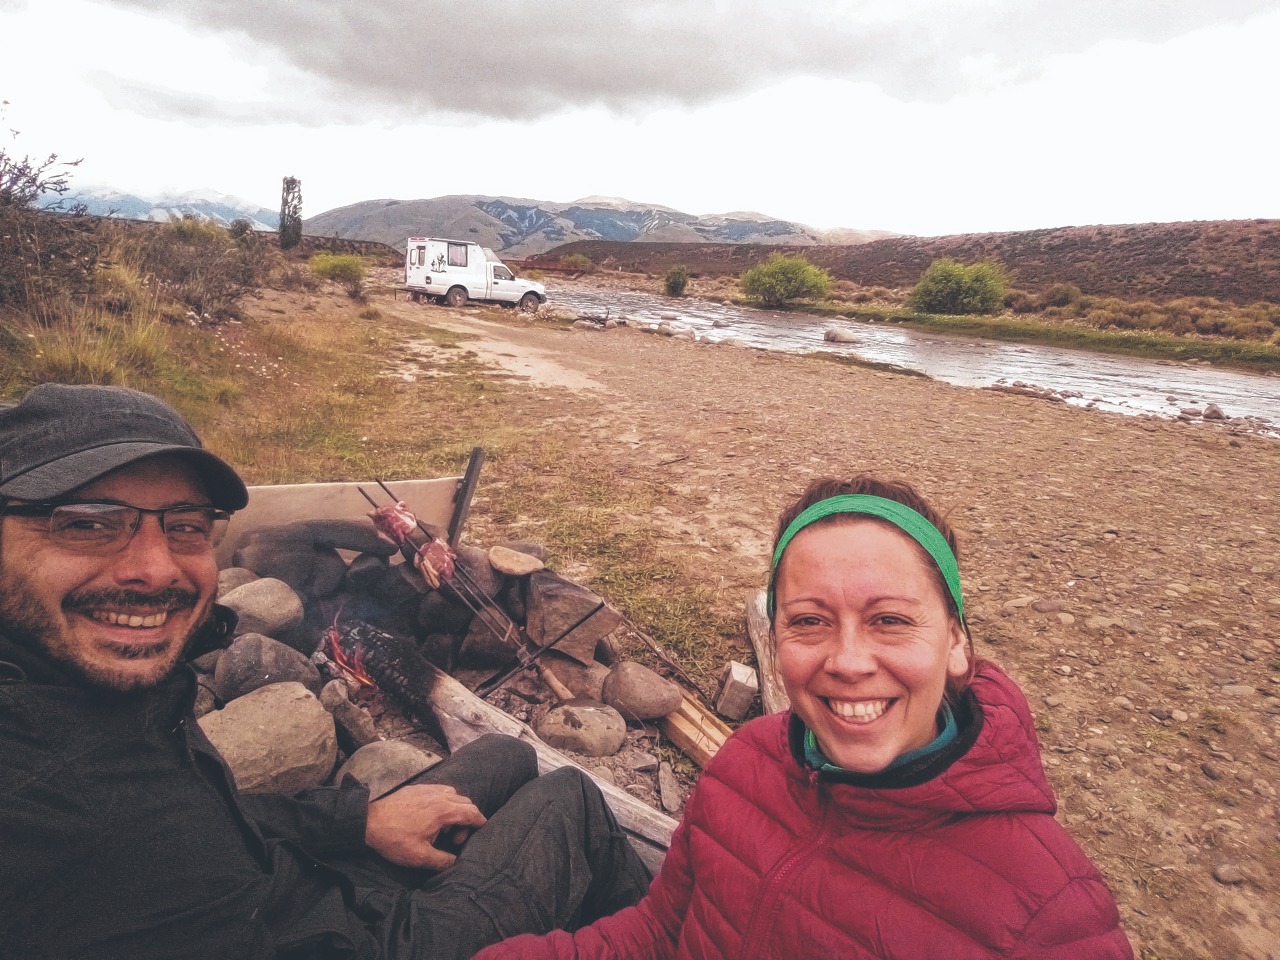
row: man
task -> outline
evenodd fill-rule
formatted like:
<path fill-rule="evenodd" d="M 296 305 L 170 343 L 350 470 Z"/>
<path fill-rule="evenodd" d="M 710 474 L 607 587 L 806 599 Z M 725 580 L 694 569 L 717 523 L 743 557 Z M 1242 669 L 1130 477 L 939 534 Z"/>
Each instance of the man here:
<path fill-rule="evenodd" d="M 229 513 L 247 504 L 247 489 L 231 467 L 208 451 L 174 410 L 149 395 L 119 388 L 42 385 L 0 412 L 0 958 L 41 958 L 462 958 L 508 935 L 583 924 L 640 899 L 650 879 L 592 783 L 573 769 L 538 777 L 531 749 L 508 737 L 484 737 L 410 784 L 376 801 L 355 781 L 293 797 L 238 795 L 228 771 L 191 716 L 195 679 L 186 661 L 228 640 L 234 617 L 214 603 L 217 579 L 213 548 Z"/>

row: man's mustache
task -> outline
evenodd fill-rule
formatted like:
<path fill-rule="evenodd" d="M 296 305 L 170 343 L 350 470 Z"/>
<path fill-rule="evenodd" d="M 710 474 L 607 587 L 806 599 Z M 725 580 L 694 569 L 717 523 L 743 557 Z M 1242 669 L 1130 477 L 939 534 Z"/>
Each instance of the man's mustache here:
<path fill-rule="evenodd" d="M 170 587 L 159 591 L 149 592 L 126 589 L 105 589 L 73 593 L 64 598 L 62 605 L 64 611 L 82 613 L 105 608 L 171 612 L 194 607 L 200 598 L 197 592 L 177 587 Z"/>

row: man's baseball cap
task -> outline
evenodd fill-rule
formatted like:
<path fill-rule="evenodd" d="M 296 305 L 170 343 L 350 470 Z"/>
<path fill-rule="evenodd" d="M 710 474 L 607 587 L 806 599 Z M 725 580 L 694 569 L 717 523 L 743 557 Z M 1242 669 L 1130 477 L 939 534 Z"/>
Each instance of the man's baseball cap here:
<path fill-rule="evenodd" d="M 249 500 L 244 482 L 227 463 L 203 448 L 197 435 L 178 413 L 159 399 L 135 390 L 119 387 L 46 384 L 32 388 L 17 404 L 0 405 L 0 497 L 31 501 L 55 500 L 116 469 L 159 454 L 179 454 L 198 472 L 215 506 L 227 510 L 242 509 Z"/>

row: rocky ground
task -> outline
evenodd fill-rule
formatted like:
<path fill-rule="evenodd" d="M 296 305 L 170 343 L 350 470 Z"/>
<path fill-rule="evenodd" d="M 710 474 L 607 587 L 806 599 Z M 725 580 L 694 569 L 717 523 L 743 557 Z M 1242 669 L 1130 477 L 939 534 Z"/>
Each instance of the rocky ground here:
<path fill-rule="evenodd" d="M 1213 425 L 1126 417 L 806 358 L 674 341 L 626 329 L 592 332 L 472 307 L 457 311 L 400 301 L 379 306 L 404 323 L 454 329 L 504 387 L 509 422 L 587 448 L 599 470 L 660 483 L 661 502 L 648 518 L 676 564 L 735 608 L 762 582 L 771 533 L 778 510 L 814 477 L 868 471 L 909 480 L 948 512 L 959 534 L 968 608 L 979 654 L 998 661 L 1022 683 L 1035 710 L 1047 769 L 1060 801 L 1059 817 L 1108 877 L 1139 956 L 1280 958 L 1280 921 L 1274 908 L 1280 889 L 1280 607 L 1280 442 Z M 484 530 L 484 483 L 472 517 Z M 513 465 L 499 465 L 484 481 L 496 485 Z"/>

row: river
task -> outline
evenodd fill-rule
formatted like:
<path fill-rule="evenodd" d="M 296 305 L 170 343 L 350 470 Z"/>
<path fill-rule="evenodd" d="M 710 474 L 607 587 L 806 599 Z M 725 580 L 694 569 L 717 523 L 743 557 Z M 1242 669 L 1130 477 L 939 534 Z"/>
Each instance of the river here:
<path fill-rule="evenodd" d="M 729 336 L 747 346 L 796 353 L 824 351 L 907 368 L 952 384 L 974 387 L 1022 384 L 1054 393 L 1073 405 L 1126 413 L 1177 417 L 1184 408 L 1202 409 L 1214 403 L 1230 418 L 1252 418 L 1254 428 L 1280 436 L 1280 378 L 1198 364 L 1124 357 L 1060 348 L 945 335 L 889 323 L 845 322 L 798 313 L 755 309 L 690 298 L 675 300 L 639 292 L 580 287 L 555 288 L 553 280 L 548 295 L 551 307 L 564 307 L 582 314 L 625 317 L 633 324 L 657 323 L 666 318 L 716 342 Z M 835 325 L 853 332 L 856 343 L 824 342 L 824 332 Z"/>

